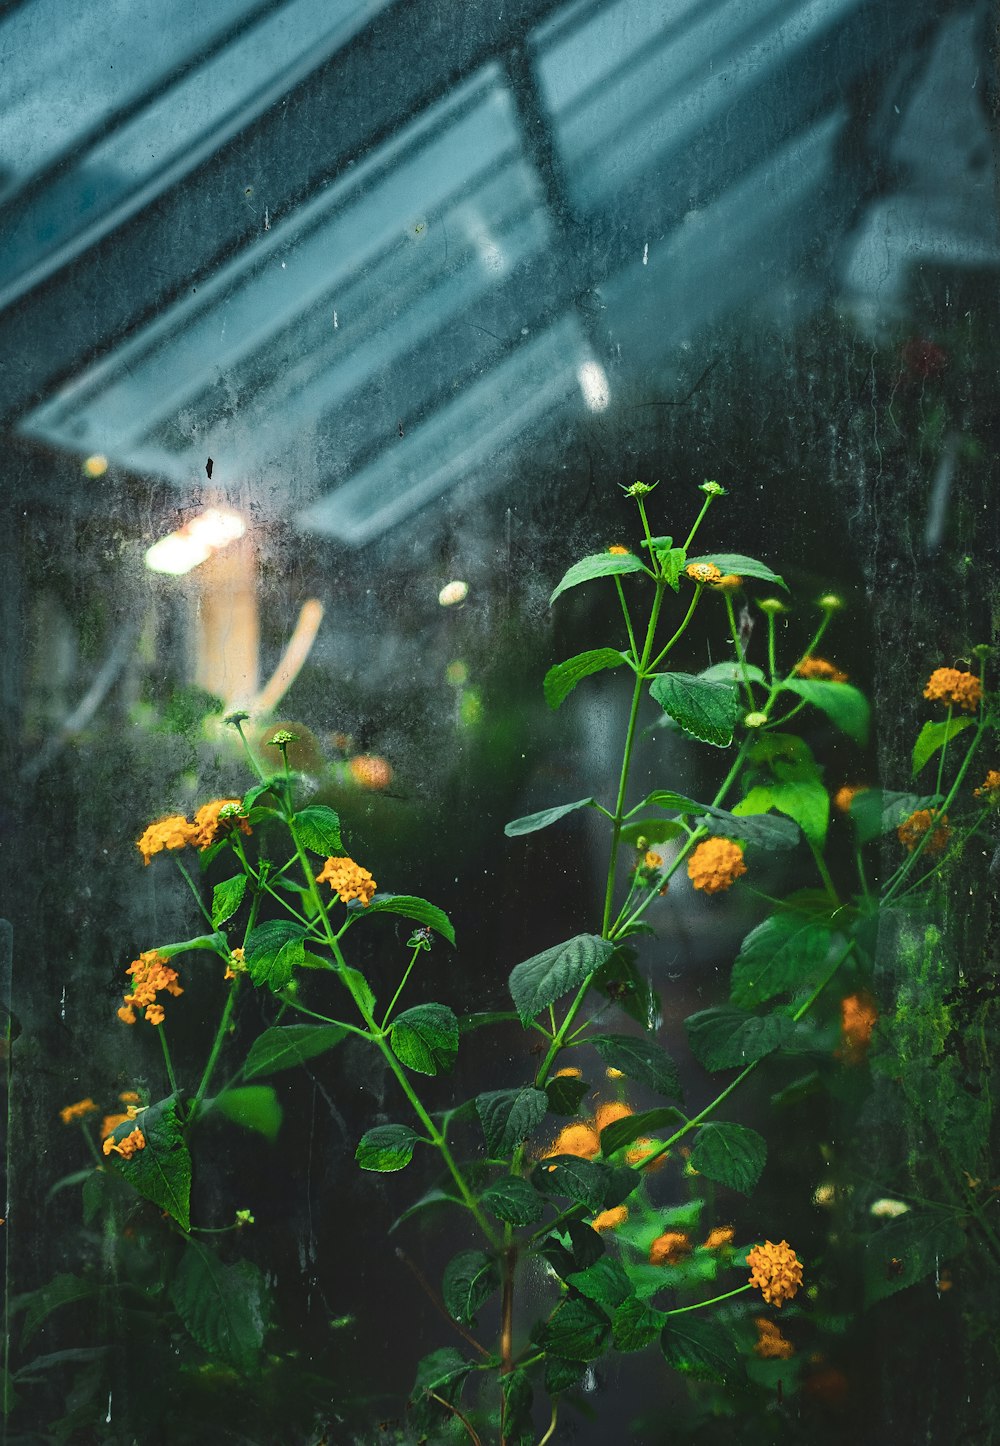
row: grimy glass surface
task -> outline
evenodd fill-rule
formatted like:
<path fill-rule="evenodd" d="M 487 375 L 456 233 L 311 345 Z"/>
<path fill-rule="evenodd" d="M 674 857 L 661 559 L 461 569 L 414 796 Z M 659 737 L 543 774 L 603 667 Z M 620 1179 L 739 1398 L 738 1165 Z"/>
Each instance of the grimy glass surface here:
<path fill-rule="evenodd" d="M 998 739 L 996 11 L 992 4 L 894 0 L 136 0 L 110 5 L 14 0 L 0 8 L 0 415 L 4 432 L 0 987 L 6 1022 L 3 1440 L 13 1446 L 294 1446 L 917 1442 L 983 1446 L 999 1438 L 1000 1167 L 996 1159 Z"/>

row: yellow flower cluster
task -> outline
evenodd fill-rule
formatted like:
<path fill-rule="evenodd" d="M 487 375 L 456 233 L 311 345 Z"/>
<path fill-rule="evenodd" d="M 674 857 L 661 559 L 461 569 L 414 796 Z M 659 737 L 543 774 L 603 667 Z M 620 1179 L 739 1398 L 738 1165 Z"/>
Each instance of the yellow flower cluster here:
<path fill-rule="evenodd" d="M 943 814 L 939 816 L 935 811 L 923 809 L 916 811 L 897 827 L 897 835 L 901 844 L 911 853 L 929 831 L 934 829 L 923 849 L 926 854 L 940 853 L 946 847 L 950 833 L 947 816 Z"/>
<path fill-rule="evenodd" d="M 703 1249 L 717 1249 L 731 1245 L 734 1239 L 734 1230 L 732 1226 L 714 1227 L 709 1233 L 703 1244 Z"/>
<path fill-rule="evenodd" d="M 984 800 L 987 804 L 994 806 L 1000 803 L 1000 771 L 990 769 L 981 785 L 974 790 L 974 796 Z"/>
<path fill-rule="evenodd" d="M 813 656 L 805 656 L 794 668 L 794 673 L 801 678 L 837 682 L 844 682 L 848 681 L 849 676 L 827 660 Z"/>
<path fill-rule="evenodd" d="M 359 899 L 364 907 L 368 906 L 378 886 L 371 873 L 361 867 L 348 857 L 329 857 L 316 877 L 316 882 L 328 882 L 333 890 L 345 904 L 355 898 Z"/>
<path fill-rule="evenodd" d="M 103 1142 L 103 1152 L 105 1156 L 115 1153 L 124 1159 L 129 1160 L 139 1151 L 145 1148 L 146 1141 L 141 1129 L 136 1128 L 121 1140 L 117 1142 L 110 1136 Z"/>
<path fill-rule="evenodd" d="M 923 692 L 924 698 L 959 707 L 973 713 L 979 705 L 981 694 L 981 685 L 979 679 L 970 672 L 952 668 L 942 667 L 933 671 Z"/>
<path fill-rule="evenodd" d="M 710 563 L 693 563 L 685 566 L 685 574 L 695 582 L 701 584 L 718 584 L 722 582 L 723 576 L 720 569 L 714 564 Z"/>
<path fill-rule="evenodd" d="M 628 1220 L 628 1208 L 624 1204 L 616 1207 L 602 1211 L 590 1222 L 591 1228 L 599 1233 L 605 1230 L 617 1228 Z"/>
<path fill-rule="evenodd" d="M 750 1250 L 747 1255 L 747 1264 L 751 1267 L 750 1285 L 760 1289 L 765 1302 L 778 1308 L 795 1296 L 802 1282 L 803 1270 L 794 1250 L 789 1246 L 787 1241 L 783 1240 L 776 1244 L 769 1241 Z"/>
<path fill-rule="evenodd" d="M 183 993 L 176 971 L 169 967 L 166 957 L 154 950 L 141 953 L 139 958 L 131 963 L 126 972 L 132 979 L 132 993 L 125 993 L 123 1006 L 118 1009 L 118 1017 L 125 1023 L 131 1025 L 136 1022 L 136 1009 L 143 1011 L 146 1021 L 153 1025 L 162 1024 L 164 1017 L 163 1006 L 156 1002 L 156 995 L 161 991 L 176 997 Z"/>
<path fill-rule="evenodd" d="M 190 845 L 202 850 L 207 849 L 227 826 L 238 825 L 243 833 L 250 834 L 252 829 L 246 819 L 237 817 L 235 811 L 241 807 L 241 799 L 213 799 L 198 809 L 192 823 L 183 815 L 171 815 L 151 823 L 137 841 L 137 847 L 142 855 L 144 865 L 148 865 L 153 855 L 165 850 L 178 850 Z M 221 817 L 223 810 L 229 810 L 227 817 Z"/>
<path fill-rule="evenodd" d="M 88 1097 L 75 1103 L 62 1108 L 59 1112 L 62 1123 L 69 1124 L 77 1120 L 84 1118 L 89 1114 L 97 1112 L 98 1107 L 92 1099 Z"/>
<path fill-rule="evenodd" d="M 718 892 L 728 888 L 747 871 L 743 858 L 743 850 L 740 844 L 727 838 L 712 837 L 699 844 L 690 856 L 687 867 L 688 875 L 694 888 L 710 893 Z"/>
<path fill-rule="evenodd" d="M 540 1156 L 542 1160 L 559 1155 L 572 1155 L 584 1159 L 594 1158 L 600 1152 L 600 1143 L 598 1131 L 594 1125 L 579 1122 L 565 1125 L 551 1144 Z"/>
<path fill-rule="evenodd" d="M 782 1333 L 779 1327 L 766 1317 L 759 1317 L 753 1320 L 758 1332 L 758 1339 L 754 1347 L 755 1354 L 762 1359 L 788 1359 L 794 1355 L 794 1346 Z"/>
<path fill-rule="evenodd" d="M 833 797 L 834 806 L 838 811 L 846 814 L 850 812 L 851 805 L 855 797 L 859 794 L 866 791 L 866 785 L 844 785 L 836 791 Z"/>
<path fill-rule="evenodd" d="M 650 1246 L 648 1259 L 651 1265 L 670 1265 L 678 1263 L 682 1258 L 691 1252 L 692 1246 L 688 1233 L 680 1231 L 667 1231 L 654 1239 Z"/>
<path fill-rule="evenodd" d="M 629 555 L 629 549 L 621 544 L 611 544 L 607 550 L 610 555 Z"/>

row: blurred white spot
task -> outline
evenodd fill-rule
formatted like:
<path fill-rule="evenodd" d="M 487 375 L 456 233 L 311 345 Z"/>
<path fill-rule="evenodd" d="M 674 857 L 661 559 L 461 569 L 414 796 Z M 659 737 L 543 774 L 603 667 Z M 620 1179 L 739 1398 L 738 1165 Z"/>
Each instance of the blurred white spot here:
<path fill-rule="evenodd" d="M 649 250 L 648 243 L 644 243 L 644 248 L 642 262 L 644 266 L 648 264 L 648 254 Z"/>
<path fill-rule="evenodd" d="M 109 465 L 107 457 L 101 454 L 95 454 L 90 456 L 84 461 L 82 470 L 86 476 L 93 478 L 101 476 L 107 471 Z"/>
<path fill-rule="evenodd" d="M 870 1208 L 870 1214 L 877 1218 L 894 1219 L 908 1212 L 910 1208 L 905 1202 L 890 1198 L 882 1198 L 873 1202 Z"/>
<path fill-rule="evenodd" d="M 205 561 L 215 553 L 245 533 L 247 525 L 237 513 L 211 508 L 191 519 L 181 528 L 161 539 L 150 547 L 145 554 L 146 566 L 152 570 L 176 576 L 184 574 Z"/>
<path fill-rule="evenodd" d="M 589 361 L 582 364 L 577 371 L 577 377 L 585 403 L 591 411 L 600 412 L 606 409 L 610 400 L 609 384 L 603 368 L 595 361 Z"/>
<path fill-rule="evenodd" d="M 439 592 L 438 601 L 441 606 L 452 606 L 464 602 L 469 590 L 467 582 L 460 580 L 453 580 L 445 585 Z"/>

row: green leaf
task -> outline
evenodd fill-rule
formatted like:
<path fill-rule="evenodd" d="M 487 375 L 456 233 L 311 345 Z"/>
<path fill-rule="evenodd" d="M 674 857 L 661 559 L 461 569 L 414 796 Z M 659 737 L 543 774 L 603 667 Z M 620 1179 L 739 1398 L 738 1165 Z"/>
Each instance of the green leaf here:
<path fill-rule="evenodd" d="M 215 928 L 219 927 L 236 913 L 242 902 L 246 889 L 248 880 L 246 874 L 240 874 L 214 886 L 211 913 L 212 923 Z"/>
<path fill-rule="evenodd" d="M 584 1372 L 585 1366 L 584 1361 L 564 1359 L 548 1350 L 545 1355 L 545 1370 L 544 1381 L 545 1389 L 551 1397 L 577 1386 Z"/>
<path fill-rule="evenodd" d="M 482 1011 L 459 1017 L 459 1024 L 460 1034 L 471 1033 L 481 1028 L 500 1023 L 506 1023 L 519 1022 L 519 1016 L 513 1011 Z"/>
<path fill-rule="evenodd" d="M 177 1103 L 171 1098 L 140 1111 L 136 1119 L 120 1125 L 113 1133 L 117 1143 L 138 1127 L 145 1139 L 145 1147 L 134 1154 L 130 1160 L 120 1159 L 118 1164 L 121 1174 L 137 1192 L 157 1205 L 178 1222 L 185 1232 L 190 1229 L 191 1160 L 177 1112 Z"/>
<path fill-rule="evenodd" d="M 341 838 L 339 817 L 334 810 L 322 805 L 310 805 L 293 814 L 293 820 L 297 834 L 304 847 L 325 858 L 330 856 L 339 855 L 343 847 Z"/>
<path fill-rule="evenodd" d="M 400 915 L 430 927 L 454 946 L 455 942 L 454 928 L 445 912 L 438 907 L 419 897 L 378 892 L 374 895 L 367 908 L 352 901 L 349 911 L 353 916 L 386 912 Z"/>
<path fill-rule="evenodd" d="M 514 1176 L 509 1176 L 495 1182 L 481 1195 L 481 1204 L 498 1219 L 514 1226 L 523 1226 L 534 1222 L 541 1218 L 543 1211 L 542 1201 L 527 1180 Z"/>
<path fill-rule="evenodd" d="M 352 986 L 355 993 L 368 1013 L 373 1013 L 376 1001 L 374 993 L 366 978 L 360 971 L 349 966 L 344 965 L 339 967 L 337 971 L 341 977 Z"/>
<path fill-rule="evenodd" d="M 338 1025 L 300 1025 L 276 1026 L 264 1031 L 252 1044 L 244 1068 L 245 1078 L 272 1073 L 296 1066 L 335 1047 L 346 1036 L 347 1031 Z"/>
<path fill-rule="evenodd" d="M 933 755 L 946 743 L 963 730 L 971 726 L 974 720 L 969 717 L 954 717 L 941 722 L 925 722 L 915 743 L 912 756 L 912 774 L 915 778 Z"/>
<path fill-rule="evenodd" d="M 602 576 L 618 575 L 640 571 L 648 571 L 640 559 L 631 553 L 621 554 L 612 554 L 606 552 L 585 557 L 569 568 L 551 595 L 549 601 L 550 606 L 564 592 L 570 588 Z"/>
<path fill-rule="evenodd" d="M 698 1319 L 692 1314 L 670 1317 L 661 1334 L 660 1341 L 662 1351 L 669 1365 L 676 1370 L 699 1379 L 710 1380 L 722 1383 L 733 1373 L 738 1357 L 735 1347 L 724 1328 L 712 1319 Z"/>
<path fill-rule="evenodd" d="M 629 1278 L 620 1262 L 612 1256 L 604 1255 L 585 1270 L 573 1272 L 566 1277 L 567 1283 L 610 1314 L 625 1300 L 633 1294 Z"/>
<path fill-rule="evenodd" d="M 787 591 L 787 587 L 783 579 L 764 564 L 752 558 L 739 554 L 713 554 L 688 560 L 690 565 L 704 563 L 716 565 L 724 575 L 735 574 L 745 578 L 753 578 L 774 583 Z"/>
<path fill-rule="evenodd" d="M 626 1035 L 603 1035 L 590 1038 L 588 1042 L 595 1048 L 606 1065 L 618 1069 L 628 1078 L 643 1084 L 669 1098 L 681 1099 L 682 1093 L 677 1067 L 667 1051 L 651 1039 Z"/>
<path fill-rule="evenodd" d="M 64 1305 L 91 1298 L 103 1288 L 98 1281 L 80 1277 L 67 1273 L 61 1273 L 38 1289 L 13 1298 L 11 1302 L 11 1314 L 26 1308 L 26 1314 L 21 1333 L 21 1344 L 22 1350 L 52 1312 Z"/>
<path fill-rule="evenodd" d="M 609 941 L 593 934 L 583 934 L 550 948 L 514 967 L 509 977 L 509 988 L 522 1022 L 527 1027 L 538 1013 L 570 991 L 578 988 L 614 953 L 614 945 Z"/>
<path fill-rule="evenodd" d="M 546 702 L 554 711 L 583 678 L 598 672 L 619 667 L 626 659 L 621 652 L 608 647 L 584 652 L 552 667 L 545 675 L 543 686 Z"/>
<path fill-rule="evenodd" d="M 732 812 L 716 808 L 706 809 L 705 816 L 701 821 L 715 835 L 739 839 L 752 846 L 773 850 L 795 847 L 800 839 L 799 825 L 789 818 L 779 817 L 765 813 L 740 815 L 738 810 Z"/>
<path fill-rule="evenodd" d="M 923 795 L 875 789 L 865 789 L 854 797 L 850 806 L 850 816 L 855 826 L 859 842 L 863 844 L 895 829 L 915 812 L 924 809 L 932 809 L 941 802 L 941 795 Z"/>
<path fill-rule="evenodd" d="M 269 792 L 273 792 L 276 796 L 280 796 L 280 791 L 284 788 L 285 779 L 281 776 L 277 776 L 272 779 L 256 785 L 246 792 L 243 798 L 243 813 L 249 813 L 259 799 Z"/>
<path fill-rule="evenodd" d="M 833 934 L 827 925 L 796 913 L 784 912 L 770 916 L 746 936 L 733 967 L 731 983 L 731 1000 L 738 1007 L 750 1008 L 779 995 L 794 992 L 825 962 Z"/>
<path fill-rule="evenodd" d="M 685 549 L 680 547 L 659 547 L 654 549 L 666 582 L 675 592 L 679 591 L 679 582 L 680 576 L 687 562 L 687 555 Z"/>
<path fill-rule="evenodd" d="M 864 1266 L 866 1307 L 937 1272 L 941 1264 L 964 1249 L 965 1237 L 955 1213 L 934 1209 L 914 1209 L 870 1235 L 866 1243 Z"/>
<path fill-rule="evenodd" d="M 612 1000 L 631 1018 L 647 1031 L 654 1029 L 661 1015 L 661 999 L 650 982 L 639 969 L 635 949 L 616 940 L 615 950 L 607 962 L 594 974 L 593 987 L 600 993 Z"/>
<path fill-rule="evenodd" d="M 581 1102 L 589 1087 L 585 1081 L 571 1076 L 558 1075 L 548 1081 L 545 1087 L 549 1112 L 563 1116 L 572 1116 L 577 1113 Z"/>
<path fill-rule="evenodd" d="M 476 1099 L 476 1109 L 482 1125 L 489 1155 L 494 1158 L 505 1158 L 541 1124 L 547 1111 L 548 1101 L 545 1092 L 528 1086 L 480 1094 Z"/>
<path fill-rule="evenodd" d="M 691 1168 L 715 1182 L 749 1195 L 757 1182 L 766 1162 L 767 1148 L 764 1138 L 753 1129 L 730 1123 L 709 1123 L 699 1129 L 689 1162 Z"/>
<path fill-rule="evenodd" d="M 413 1007 L 397 1017 L 392 1026 L 390 1038 L 393 1051 L 400 1062 L 415 1072 L 430 1075 L 451 1071 L 459 1046 L 459 1027 L 457 1018 L 448 1006 L 432 1002 Z"/>
<path fill-rule="evenodd" d="M 388 1124 L 373 1128 L 365 1133 L 357 1147 L 355 1157 L 361 1168 L 372 1171 L 387 1173 L 403 1169 L 411 1160 L 414 1148 L 421 1138 L 408 1126 L 397 1124 Z"/>
<path fill-rule="evenodd" d="M 710 682 L 687 673 L 664 673 L 654 678 L 650 685 L 650 694 L 661 708 L 687 733 L 713 746 L 726 747 L 732 742 L 734 726 L 741 713 L 740 699 L 735 686 L 724 683 Z"/>
<path fill-rule="evenodd" d="M 697 676 L 706 681 L 740 684 L 745 680 L 762 685 L 767 681 L 762 670 L 755 665 L 733 661 L 725 661 L 713 665 L 700 671 Z"/>
<path fill-rule="evenodd" d="M 532 1421 L 533 1389 L 526 1370 L 516 1369 L 501 1377 L 504 1406 L 504 1440 L 507 1446 L 533 1446 L 536 1436 Z"/>
<path fill-rule="evenodd" d="M 284 1113 L 272 1086 L 257 1085 L 228 1089 L 211 1101 L 211 1107 L 236 1124 L 259 1133 L 272 1142 L 278 1137 Z"/>
<path fill-rule="evenodd" d="M 605 1253 L 605 1245 L 601 1234 L 593 1230 L 591 1226 L 579 1220 L 569 1219 L 543 1239 L 538 1248 L 539 1252 L 563 1280 L 573 1271 L 586 1269 Z"/>
<path fill-rule="evenodd" d="M 659 1335 L 668 1319 L 665 1313 L 648 1305 L 645 1301 L 630 1296 L 617 1307 L 612 1318 L 614 1348 L 623 1352 L 631 1352 L 644 1349 Z"/>
<path fill-rule="evenodd" d="M 671 1107 L 660 1107 L 627 1116 L 608 1125 L 600 1131 L 601 1153 L 606 1157 L 631 1144 L 637 1139 L 650 1135 L 653 1131 L 677 1127 L 684 1122 L 684 1118 L 679 1111 Z"/>
<path fill-rule="evenodd" d="M 560 1305 L 543 1328 L 540 1341 L 546 1352 L 563 1359 L 584 1362 L 595 1358 L 602 1353 L 604 1342 L 611 1328 L 610 1320 L 603 1311 L 586 1299 L 569 1298 Z"/>
<path fill-rule="evenodd" d="M 764 815 L 771 807 L 780 811 L 796 822 L 809 840 L 818 847 L 823 846 L 829 822 L 829 794 L 817 777 L 804 776 L 753 787 L 734 810 L 738 821 L 749 815 Z"/>
<path fill-rule="evenodd" d="M 415 1395 L 417 1390 L 440 1393 L 443 1387 L 466 1376 L 473 1368 L 472 1362 L 466 1361 L 455 1347 L 443 1347 L 425 1356 L 418 1364 L 415 1385 Z"/>
<path fill-rule="evenodd" d="M 220 1358 L 245 1374 L 253 1370 L 259 1357 L 268 1321 L 269 1299 L 266 1283 L 258 1267 L 245 1259 L 231 1265 L 222 1264 L 210 1250 L 198 1242 L 189 1240 L 170 1287 L 170 1299 L 188 1332 L 209 1355 Z"/>
<path fill-rule="evenodd" d="M 224 958 L 228 958 L 229 948 L 225 936 L 217 932 L 212 934 L 199 936 L 183 941 L 172 943 L 157 945 L 156 952 L 169 959 L 182 953 L 200 950 L 215 952 Z"/>
<path fill-rule="evenodd" d="M 719 1007 L 697 1012 L 684 1022 L 694 1057 L 708 1070 L 717 1070 L 744 1066 L 763 1058 L 777 1050 L 796 1030 L 795 1022 L 787 1015 L 771 1014 L 762 1017 L 731 1008 Z"/>
<path fill-rule="evenodd" d="M 302 962 L 305 954 L 304 940 L 306 928 L 289 920 L 273 920 L 258 926 L 250 933 L 245 946 L 246 961 L 251 979 L 255 985 L 267 985 L 274 992 L 278 992 L 288 984 L 296 966 Z"/>
<path fill-rule="evenodd" d="M 635 847 L 639 838 L 644 838 L 649 846 L 667 841 L 685 835 L 685 829 L 678 821 L 658 819 L 653 817 L 623 826 L 620 837 L 624 843 Z"/>
<path fill-rule="evenodd" d="M 595 1213 L 603 1209 L 616 1207 L 642 1183 L 639 1173 L 628 1168 L 615 1166 L 599 1161 L 589 1161 L 573 1155 L 557 1155 L 544 1157 L 536 1166 L 532 1174 L 532 1182 L 539 1193 L 569 1198 Z"/>
<path fill-rule="evenodd" d="M 415 1215 L 437 1207 L 446 1205 L 466 1209 L 465 1203 L 460 1196 L 439 1188 L 432 1188 L 406 1209 L 391 1223 L 386 1234 L 390 1234 L 406 1221 Z"/>
<path fill-rule="evenodd" d="M 567 804 L 554 807 L 510 821 L 505 825 L 504 834 L 510 837 L 514 837 L 540 830 L 547 827 L 570 813 L 595 804 L 595 800 L 590 797 Z"/>
<path fill-rule="evenodd" d="M 442 1284 L 442 1297 L 449 1314 L 461 1324 L 474 1324 L 477 1312 L 499 1286 L 500 1278 L 496 1261 L 480 1250 L 465 1250 L 453 1257 L 445 1268 Z"/>
<path fill-rule="evenodd" d="M 790 678 L 781 683 L 782 690 L 791 692 L 823 711 L 836 727 L 863 747 L 867 744 L 870 725 L 870 707 L 864 694 L 851 684 L 825 680 Z"/>

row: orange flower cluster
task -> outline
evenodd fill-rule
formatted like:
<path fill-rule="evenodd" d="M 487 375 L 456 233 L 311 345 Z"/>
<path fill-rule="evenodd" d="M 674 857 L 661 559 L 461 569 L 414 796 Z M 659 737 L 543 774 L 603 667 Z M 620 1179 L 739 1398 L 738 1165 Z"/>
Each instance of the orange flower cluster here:
<path fill-rule="evenodd" d="M 605 1230 L 617 1228 L 628 1220 L 628 1208 L 624 1204 L 614 1208 L 602 1211 L 590 1222 L 591 1228 L 599 1233 Z"/>
<path fill-rule="evenodd" d="M 701 584 L 718 584 L 722 582 L 723 578 L 721 571 L 714 563 L 693 563 L 685 566 L 685 574 L 695 582 Z"/>
<path fill-rule="evenodd" d="M 128 1121 L 131 1116 L 127 1113 L 118 1113 L 106 1115 L 102 1121 L 100 1129 L 100 1137 L 105 1140 L 107 1136 L 111 1135 L 118 1126 Z"/>
<path fill-rule="evenodd" d="M 795 1251 L 783 1240 L 776 1244 L 767 1241 L 762 1245 L 754 1247 L 747 1255 L 747 1263 L 751 1269 L 749 1284 L 761 1290 L 765 1302 L 779 1309 L 785 1301 L 793 1298 L 802 1282 L 803 1270 Z"/>
<path fill-rule="evenodd" d="M 192 823 L 183 815 L 171 815 L 150 824 L 136 843 L 143 857 L 144 865 L 148 865 L 153 855 L 165 850 L 178 850 L 190 845 L 202 850 L 207 849 L 227 826 L 238 825 L 242 832 L 249 835 L 252 829 L 246 819 L 238 817 L 236 812 L 241 806 L 241 799 L 226 798 L 212 800 L 197 810 Z"/>
<path fill-rule="evenodd" d="M 725 574 L 717 579 L 709 580 L 709 584 L 716 591 L 728 593 L 735 592 L 743 586 L 743 580 L 741 576 L 734 574 Z"/>
<path fill-rule="evenodd" d="M 859 794 L 866 791 L 866 785 L 844 785 L 833 795 L 833 802 L 836 809 L 845 814 L 849 813 L 854 798 Z"/>
<path fill-rule="evenodd" d="M 349 760 L 347 767 L 353 781 L 360 787 L 374 791 L 382 790 L 388 787 L 393 777 L 393 770 L 387 760 L 377 755 L 359 755 Z"/>
<path fill-rule="evenodd" d="M 344 904 L 358 897 L 364 907 L 368 906 L 378 886 L 371 873 L 361 867 L 348 857 L 328 857 L 320 873 L 316 877 L 316 882 L 328 882 L 333 890 Z"/>
<path fill-rule="evenodd" d="M 105 1156 L 115 1153 L 124 1159 L 129 1160 L 139 1151 L 145 1148 L 146 1140 L 140 1129 L 136 1128 L 119 1142 L 114 1141 L 113 1136 L 105 1139 L 103 1145 L 103 1152 Z"/>
<path fill-rule="evenodd" d="M 794 1355 L 794 1346 L 782 1333 L 779 1327 L 766 1317 L 759 1317 L 753 1320 L 758 1332 L 758 1339 L 754 1347 L 755 1354 L 762 1359 L 788 1359 Z"/>
<path fill-rule="evenodd" d="M 868 1049 L 873 1029 L 878 1019 L 878 1012 L 873 999 L 865 991 L 845 997 L 841 1002 L 841 1030 L 842 1044 L 838 1054 L 851 1062 L 860 1061 Z"/>
<path fill-rule="evenodd" d="M 946 847 L 950 833 L 947 816 L 943 814 L 939 816 L 935 811 L 923 809 L 916 811 L 897 827 L 897 835 L 901 844 L 911 853 L 929 831 L 933 830 L 924 847 L 924 853 L 929 854 L 940 853 Z"/>
<path fill-rule="evenodd" d="M 734 1239 L 734 1230 L 732 1226 L 714 1227 L 709 1233 L 702 1248 L 707 1249 L 717 1249 L 731 1245 Z"/>
<path fill-rule="evenodd" d="M 798 676 L 802 678 L 835 682 L 844 682 L 848 681 L 849 676 L 827 660 L 812 656 L 806 656 L 796 666 L 793 671 Z"/>
<path fill-rule="evenodd" d="M 686 1232 L 676 1231 L 668 1231 L 655 1238 L 650 1247 L 648 1259 L 651 1265 L 671 1265 L 677 1263 L 692 1250 L 690 1239 Z"/>
<path fill-rule="evenodd" d="M 1000 771 L 990 769 L 987 774 L 982 784 L 974 790 L 974 796 L 983 799 L 988 805 L 995 806 L 1000 803 Z"/>
<path fill-rule="evenodd" d="M 979 705 L 981 695 L 981 685 L 979 679 L 971 672 L 943 667 L 933 671 L 923 692 L 924 698 L 958 707 L 973 713 Z"/>
<path fill-rule="evenodd" d="M 743 850 L 741 844 L 726 838 L 712 837 L 699 844 L 689 858 L 687 872 L 694 888 L 710 893 L 718 892 L 728 888 L 747 871 L 743 858 Z"/>
<path fill-rule="evenodd" d="M 75 1103 L 62 1108 L 59 1112 L 62 1123 L 69 1124 L 83 1118 L 92 1113 L 96 1113 L 98 1109 L 96 1103 L 88 1097 Z"/>
<path fill-rule="evenodd" d="M 614 555 L 629 555 L 629 549 L 620 544 L 612 544 L 607 549 L 609 554 Z"/>
<path fill-rule="evenodd" d="M 571 1155 L 586 1159 L 594 1158 L 600 1152 L 600 1142 L 597 1129 L 593 1125 L 579 1122 L 566 1125 L 559 1132 L 556 1138 L 539 1158 L 544 1159 L 560 1155 Z"/>
<path fill-rule="evenodd" d="M 131 1025 L 136 1022 L 136 1009 L 143 1011 L 146 1021 L 153 1025 L 162 1024 L 164 1017 L 163 1007 L 155 1001 L 157 994 L 162 991 L 176 997 L 183 993 L 176 971 L 169 967 L 166 957 L 154 950 L 142 953 L 125 971 L 133 980 L 132 993 L 125 993 L 123 1006 L 118 1009 L 118 1017 L 125 1023 Z"/>

